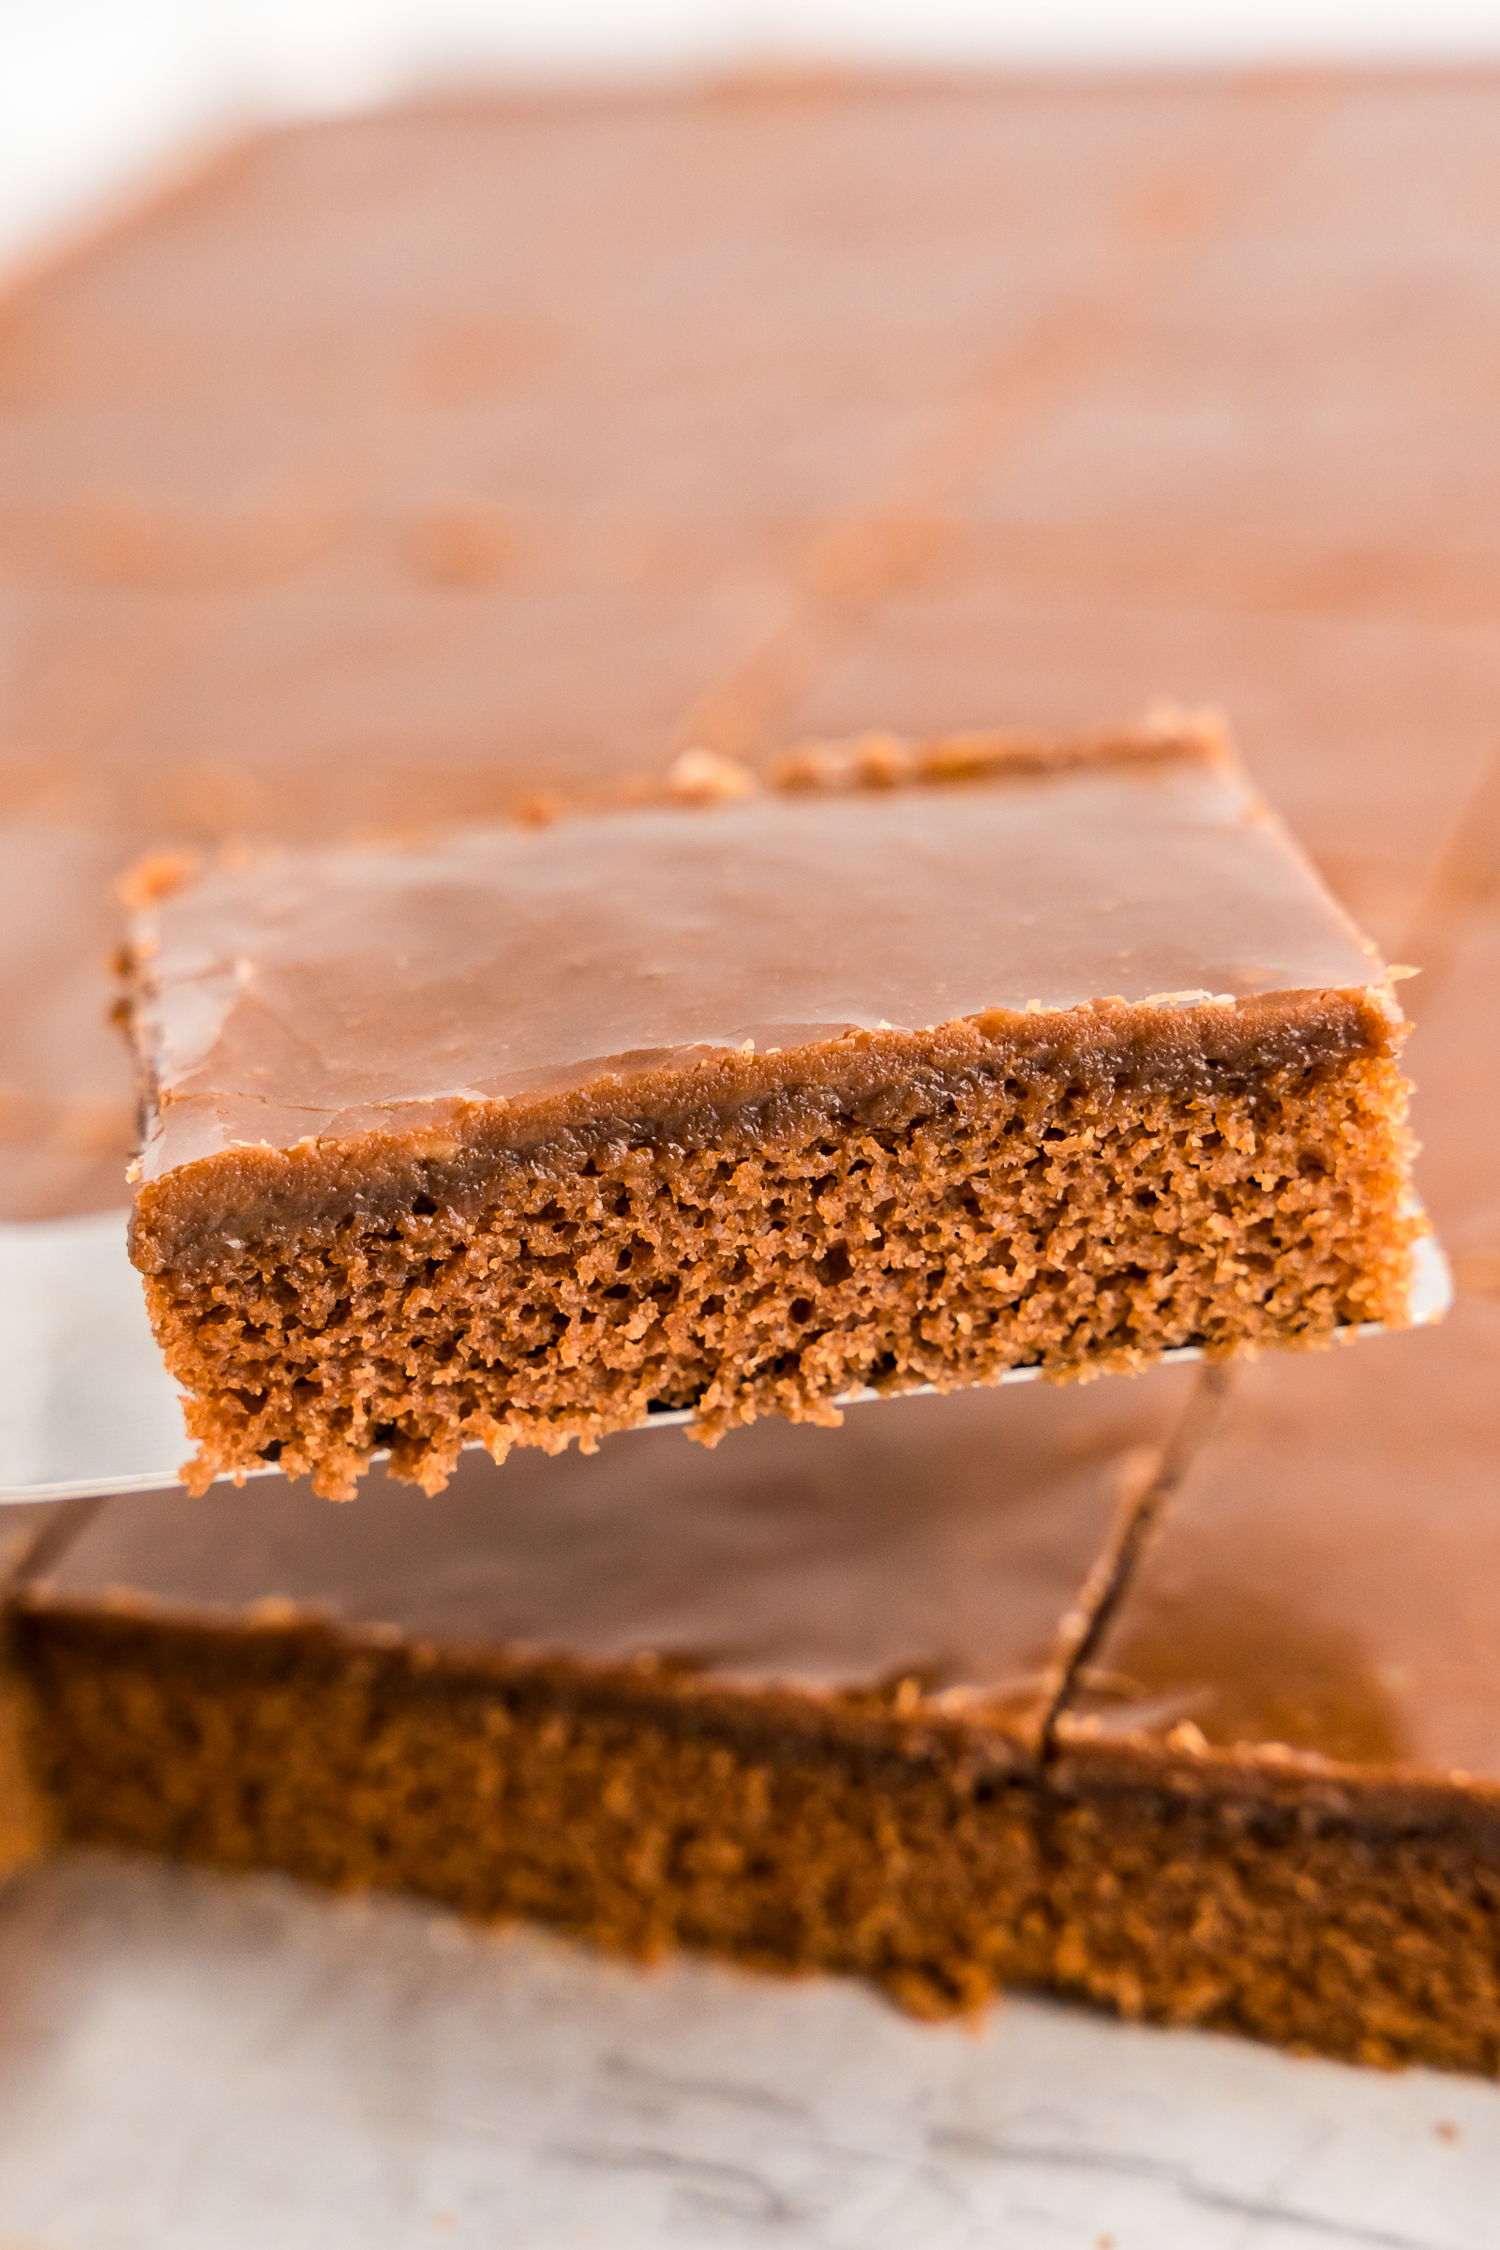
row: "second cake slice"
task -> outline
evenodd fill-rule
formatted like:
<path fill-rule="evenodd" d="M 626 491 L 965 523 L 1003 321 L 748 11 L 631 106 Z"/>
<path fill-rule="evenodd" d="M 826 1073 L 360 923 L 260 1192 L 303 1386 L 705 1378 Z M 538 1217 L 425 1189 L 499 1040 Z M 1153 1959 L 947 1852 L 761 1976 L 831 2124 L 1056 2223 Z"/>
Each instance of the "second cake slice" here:
<path fill-rule="evenodd" d="M 720 802 L 652 805 L 411 845 L 253 854 L 142 883 L 131 958 L 131 1008 L 148 1118 L 131 1242 L 158 1335 L 189 1400 L 197 1483 L 272 1459 L 342 1496 L 375 1450 L 434 1490 L 467 1442 L 557 1445 L 639 1425 L 656 1409 L 691 1407 L 708 1437 L 764 1412 L 828 1421 L 849 1392 L 984 1383 L 1024 1365 L 1054 1376 L 1138 1367 L 1168 1349 L 1317 1343 L 1348 1324 L 1405 1319 L 1411 1263 L 1401 1019 L 1383 969 L 1261 804 L 1214 729 L 1173 722 L 1083 742 L 873 740 L 788 758 L 766 786 Z"/>

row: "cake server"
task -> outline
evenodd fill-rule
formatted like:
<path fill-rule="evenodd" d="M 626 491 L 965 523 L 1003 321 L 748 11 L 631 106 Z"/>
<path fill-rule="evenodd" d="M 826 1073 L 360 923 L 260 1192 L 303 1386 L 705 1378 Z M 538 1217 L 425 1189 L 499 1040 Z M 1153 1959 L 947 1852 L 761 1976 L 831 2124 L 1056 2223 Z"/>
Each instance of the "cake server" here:
<path fill-rule="evenodd" d="M 125 1253 L 127 1212 L 112 1211 L 61 1220 L 0 1224 L 0 1360 L 9 1374 L 0 1402 L 0 1503 L 24 1503 L 156 1489 L 172 1484 L 192 1447 L 184 1429 L 180 1392 L 162 1361 L 145 1312 L 140 1279 Z M 1412 1319 L 1420 1325 L 1441 1318 L 1453 1296 L 1448 1264 L 1434 1235 L 1418 1242 L 1411 1303 Z M 688 1423 L 690 1410 L 653 1415 L 651 1427 Z M 1000 1377 L 1007 1382 L 1037 1380 L 1037 1369 L 1021 1366 Z M 1198 1359 L 1196 1347 L 1164 1353 L 1168 1361 Z M 865 1389 L 839 1403 L 863 1403 L 882 1395 Z M 1379 1333 L 1375 1323 L 1348 1334 Z"/>

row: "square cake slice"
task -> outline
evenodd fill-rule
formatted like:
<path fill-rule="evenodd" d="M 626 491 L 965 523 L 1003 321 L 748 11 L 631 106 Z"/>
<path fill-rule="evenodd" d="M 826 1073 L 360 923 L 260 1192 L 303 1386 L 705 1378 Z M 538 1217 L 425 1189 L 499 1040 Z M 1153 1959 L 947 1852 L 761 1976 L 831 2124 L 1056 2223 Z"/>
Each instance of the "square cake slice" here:
<path fill-rule="evenodd" d="M 1236 1374 L 1220 1428 L 1188 1472 L 1058 1725 L 1051 1882 L 1060 1984 L 1131 2014 L 1238 2029 L 1273 2041 L 1388 2065 L 1407 2061 L 1500 2072 L 1500 1303 L 1461 1297 L 1443 1327 L 1330 1355 L 1270 1358 Z"/>
<path fill-rule="evenodd" d="M 429 1490 L 441 1488 L 464 1443 L 559 1445 L 641 1425 L 654 1410 L 692 1409 L 706 1438 L 765 1413 L 827 1422 L 847 1393 L 990 1383 L 1019 1367 L 1058 1377 L 1140 1367 L 1166 1350 L 1320 1343 L 1341 1326 L 1406 1318 L 1411 1255 L 1400 1016 L 1383 969 L 1248 784 L 1215 727 L 1167 720 L 1098 740 L 1044 742 L 982 737 L 909 745 L 882 738 L 802 752 L 719 793 L 386 847 L 298 850 L 141 871 L 129 1000 L 147 1110 L 131 1244 L 169 1367 L 188 1391 L 197 1483 L 272 1459 L 342 1497 L 378 1448 Z"/>
<path fill-rule="evenodd" d="M 34 1769 L 65 1837 L 240 1866 L 274 1866 L 326 1884 L 411 1888 L 478 1914 L 531 1914 L 636 1952 L 688 1943 L 779 1968 L 824 1967 L 872 1975 L 926 2012 L 974 2003 L 998 1982 L 1045 1978 L 1049 1964 L 1037 1816 L 1042 1726 L 1133 1509 L 1175 1456 L 1194 1371 L 1169 1366 L 1135 1382 L 1044 1395 L 1039 1385 L 902 1401 L 832 1432 L 768 1419 L 710 1456 L 668 1429 L 584 1456 L 465 1457 L 447 1491 L 428 1500 L 375 1473 L 355 1508 L 333 1508 L 279 1479 L 235 1497 L 164 1492 L 112 1500 L 30 1579 L 11 1610 L 17 1659 L 34 1701 Z"/>

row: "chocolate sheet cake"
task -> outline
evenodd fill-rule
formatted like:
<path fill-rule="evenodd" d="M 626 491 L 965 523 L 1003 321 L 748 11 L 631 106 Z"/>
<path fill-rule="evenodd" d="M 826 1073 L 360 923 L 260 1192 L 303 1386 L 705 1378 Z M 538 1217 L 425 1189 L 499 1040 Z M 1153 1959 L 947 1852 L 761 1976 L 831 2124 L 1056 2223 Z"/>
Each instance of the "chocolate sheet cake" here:
<path fill-rule="evenodd" d="M 1268 1361 L 1236 1374 L 1219 1430 L 1200 1450 L 1150 1540 L 1141 1537 L 1100 1616 L 1056 1735 L 1051 1895 L 1058 1925 L 1057 1981 L 1132 2012 L 1232 2026 L 1266 2037 L 1384 2063 L 1412 2059 L 1500 2071 L 1500 1374 L 1500 1305 L 1493 1091 L 1500 1044 L 1500 760 L 1455 837 L 1416 928 L 1435 971 L 1417 1007 L 1424 1178 L 1438 1228 L 1455 1243 L 1456 1305 L 1442 1326 L 1317 1359 Z"/>
<path fill-rule="evenodd" d="M 436 103 L 259 137 L 0 306 L 0 548 L 7 661 L 0 725 L 6 967 L 0 998 L 0 1211 L 21 1218 L 115 1204 L 131 1140 L 129 1071 L 110 1031 L 108 879 L 144 852 L 529 818 L 660 778 L 685 750 L 759 767 L 797 741 L 1041 725 L 1068 738 L 1165 691 L 1232 710 L 1257 772 L 1343 902 L 1397 959 L 1413 962 L 1423 1190 L 1457 1266 L 1459 1310 L 1445 1330 L 1260 1364 L 1229 1398 L 1219 1439 L 1128 1421 L 1167 1369 L 1122 1384 L 895 1402 L 836 1433 L 763 1421 L 709 1457 L 663 1431 L 580 1458 L 466 1459 L 432 1501 L 372 1474 L 353 1510 L 260 1484 L 234 1497 L 114 1502 L 64 1536 L 11 1608 L 18 1662 L 34 1686 L 33 1763 L 65 1833 L 350 1881 L 409 1883 L 488 1911 L 533 1911 L 636 1947 L 682 1938 L 756 1959 L 861 1968 L 924 2007 L 963 2004 L 1003 1977 L 1362 2057 L 1496 2066 L 1495 1788 L 1488 1608 L 1495 1463 L 1494 929 L 1456 957 L 1416 908 L 1451 838 L 1474 835 L 1500 691 L 1492 396 L 1471 375 L 1495 333 L 1493 151 L 1500 78 L 1443 77 L 744 85 L 702 92 Z M 753 1453 L 890 1442 L 900 1418 L 1005 1415 L 1125 1416 L 1081 1486 L 1039 1472 L 1015 1542 L 945 1548 L 937 1504 L 920 1554 L 881 1538 L 901 1633 L 828 1642 L 690 1645 L 691 1600 L 650 1597 L 650 1625 L 592 1617 L 571 1655 L 538 1604 L 400 1609 L 422 1541 L 366 1574 L 351 1557 L 409 1522 L 493 1558 L 509 1501 L 541 1534 L 581 1519 L 535 1507 L 663 1454 L 692 1466 L 668 1528 L 720 1565 L 755 1554 L 700 1497 Z M 859 1480 L 858 1540 L 796 1558 L 828 1610 L 885 1505 Z M 919 1615 L 900 1599 L 940 1548 L 963 1562 Z M 932 1617 L 978 1600 L 997 1622 L 960 1646 Z M 619 1569 L 640 1493 L 595 1552 Z"/>
<path fill-rule="evenodd" d="M 1496 324 L 1489 270 L 1495 81 L 919 79 L 778 80 L 697 90 L 479 96 L 297 127 L 247 140 L 160 201 L 13 288 L 0 304 L 1 817 L 8 830 L 0 1064 L 0 1217 L 41 1217 L 120 1204 L 135 1108 L 127 1059 L 111 1031 L 109 879 L 154 846 L 213 848 L 225 837 L 320 839 L 422 819 L 478 822 L 664 769 L 693 745 L 754 762 L 807 737 L 1039 725 L 1073 734 L 1167 693 L 1231 710 L 1255 772 L 1359 923 L 1392 948 L 1491 742 L 1500 681 L 1494 581 L 1483 540 L 1489 402 L 1454 377 Z M 1369 348 L 1419 291 L 1421 345 Z"/>
<path fill-rule="evenodd" d="M 631 1947 L 687 1941 L 766 1963 L 857 1968 L 922 2010 L 973 2004 L 1000 1981 L 1038 1983 L 1137 2015 L 1218 2026 L 1365 2061 L 1500 2069 L 1500 1676 L 1494 1666 L 1500 1317 L 1485 1256 L 1495 1197 L 1488 1088 L 1497 1040 L 1493 810 L 1482 793 L 1420 917 L 1437 969 L 1417 1030 L 1434 1094 L 1424 1112 L 1439 1223 L 1460 1243 L 1458 1307 L 1438 1329 L 1229 1369 L 1160 1368 L 1127 1383 L 900 1400 L 831 1432 L 764 1421 L 709 1457 L 666 1431 L 548 1460 L 525 1454 L 501 1476 L 469 1455 L 451 1491 L 429 1501 L 376 1476 L 353 1509 L 320 1508 L 295 1488 L 111 1502 L 26 1577 L 10 1603 L 14 1649 L 32 1696 L 32 1767 L 65 1833 L 347 1882 L 404 1883 L 488 1912 L 532 1911 Z"/>
<path fill-rule="evenodd" d="M 706 1438 L 767 1411 L 826 1420 L 846 1394 L 1138 1367 L 1167 1349 L 1324 1343 L 1336 1328 L 1406 1319 L 1411 1267 L 1400 1016 L 1383 969 L 1258 801 L 1213 729 L 1168 723 L 1094 742 L 869 740 L 784 759 L 767 788 L 708 805 L 638 809 L 451 836 L 420 846 L 238 856 L 193 873 L 147 868 L 131 949 L 131 1022 L 145 1084 L 145 1142 L 131 1238 L 158 1338 L 187 1394 L 197 1484 L 274 1459 L 343 1498 L 375 1449 L 388 1446 L 395 1472 L 440 1489 L 465 1442 L 558 1445 L 640 1425 L 652 1410 L 692 1408 Z"/>
<path fill-rule="evenodd" d="M 172 1491 L 111 1502 L 30 1581 L 12 1617 L 20 1664 L 35 1689 L 35 1763 L 67 1836 L 239 1865 L 275 1865 L 327 1883 L 409 1886 L 483 1914 L 532 1913 L 636 1951 L 692 1942 L 772 1966 L 856 1969 L 927 2012 L 975 2002 L 1000 1982 L 1048 1974 L 1036 1814 L 1041 1728 L 1113 1562 L 1116 1535 L 1142 1496 L 1172 1474 L 1193 1371 L 1168 1367 L 1129 1382 L 1051 1394 L 1036 1386 L 896 1402 L 832 1432 L 767 1420 L 710 1456 L 674 1429 L 505 1469 L 469 1454 L 446 1492 L 432 1499 L 373 1474 L 353 1508 L 333 1508 L 279 1479 L 231 1496 Z"/>
<path fill-rule="evenodd" d="M 1500 1435 L 1500 1304 L 1462 1301 L 1442 1328 L 1318 1359 L 1266 1362 L 1238 1373 L 1220 1432 L 1196 1461 L 1060 1724 L 1049 1837 L 1056 1982 L 1133 2014 L 1232 2027 L 1285 2043 L 1387 2064 L 1415 2059 L 1493 2072 L 1500 2068 Z"/>
<path fill-rule="evenodd" d="M 1494 1664 L 1500 1307 L 1473 1299 L 1436 1330 L 1227 1372 L 1161 1368 L 1130 1383 L 901 1400 L 831 1432 L 765 1421 L 710 1456 L 666 1430 L 579 1456 L 465 1459 L 450 1490 L 430 1501 L 376 1474 L 348 1510 L 272 1482 L 235 1496 L 116 1498 L 12 1600 L 13 1650 L 32 1697 L 31 1768 L 64 1837 L 294 1872 L 320 1882 L 408 1886 L 482 1914 L 531 1913 L 636 1951 L 684 1942 L 769 1966 L 855 1970 L 923 2012 L 974 2005 L 1000 1983 L 1043 1985 L 1139 2016 L 1212 2026 L 1362 2061 L 1500 2070 L 1500 1678 Z"/>

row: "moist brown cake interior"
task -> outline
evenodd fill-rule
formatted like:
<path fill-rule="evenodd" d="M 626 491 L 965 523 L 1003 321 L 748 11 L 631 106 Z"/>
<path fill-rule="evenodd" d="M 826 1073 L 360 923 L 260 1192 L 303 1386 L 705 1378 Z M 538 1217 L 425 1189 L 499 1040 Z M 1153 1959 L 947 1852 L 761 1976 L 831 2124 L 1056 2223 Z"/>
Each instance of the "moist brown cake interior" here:
<path fill-rule="evenodd" d="M 62 1553 L 88 1519 L 95 1503 L 87 1501 L 58 1504 L 10 1504 L 0 1511 L 0 1751 L 0 1882 L 56 1841 L 56 1806 L 38 1784 L 30 1739 L 34 1710 L 24 1675 L 16 1663 L 10 1624 L 10 1601 L 20 1581 Z"/>
<path fill-rule="evenodd" d="M 502 1471 L 473 1455 L 436 1499 L 372 1476 L 352 1509 L 333 1509 L 280 1479 L 196 1501 L 179 1490 L 111 1502 L 29 1586 L 14 1615 L 20 1661 L 36 1693 L 35 1758 L 66 1835 L 233 1864 L 282 1866 L 322 1882 L 410 1886 L 480 1913 L 534 1913 L 636 1951 L 692 1942 L 780 1968 L 823 1966 L 872 1973 L 921 2010 L 975 2003 L 999 1981 L 1045 1975 L 1036 1830 L 1039 1731 L 1112 1561 L 1119 1525 L 1166 1466 L 1193 1383 L 1190 1369 L 1160 1369 L 1134 1382 L 1046 1395 L 1039 1386 L 862 1410 L 835 1433 L 764 1422 L 709 1457 L 674 1430 L 615 1440 L 595 1457 L 522 1458 Z"/>
<path fill-rule="evenodd" d="M 1155 2019 L 1215 2026 L 1354 2059 L 1500 2071 L 1500 1688 L 1488 1602 L 1499 1313 L 1469 1302 L 1437 1331 L 1237 1372 L 1218 1434 L 1197 1408 L 1204 1377 L 1184 1368 L 1063 1394 L 1011 1390 L 859 1410 L 838 1433 L 760 1424 L 707 1458 L 672 1432 L 612 1441 L 598 1456 L 465 1464 L 455 1488 L 431 1501 L 374 1480 L 351 1510 L 321 1510 L 298 1488 L 115 1501 L 13 1604 L 15 1647 L 33 1694 L 33 1766 L 65 1835 L 238 1865 L 278 1865 L 321 1882 L 410 1886 L 480 1913 L 533 1913 L 633 1950 L 699 1944 L 761 1964 L 872 1973 L 921 2011 L 974 2004 L 1000 1982 L 1041 1984 Z M 838 1466 L 822 1489 L 785 1471 L 816 1447 Z M 1133 1526 L 1155 1519 L 1158 1539 L 1131 1565 Z M 846 1474 L 852 1436 L 879 1482 Z M 1012 1441 L 1025 1412 L 1037 1450 Z M 973 1640 L 948 1630 L 966 1604 Z"/>

